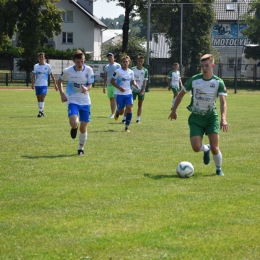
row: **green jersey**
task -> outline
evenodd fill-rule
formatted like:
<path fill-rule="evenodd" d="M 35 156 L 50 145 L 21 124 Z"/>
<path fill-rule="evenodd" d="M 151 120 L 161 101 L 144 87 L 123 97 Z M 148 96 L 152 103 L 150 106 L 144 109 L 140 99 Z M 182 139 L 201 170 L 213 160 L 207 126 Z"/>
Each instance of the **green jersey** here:
<path fill-rule="evenodd" d="M 219 95 L 223 95 L 227 96 L 226 88 L 223 80 L 214 75 L 211 79 L 207 80 L 203 79 L 203 73 L 194 76 L 187 80 L 184 85 L 184 92 L 192 91 L 191 102 L 187 109 L 193 113 L 202 115 L 215 114 L 216 112 L 216 100 Z"/>
<path fill-rule="evenodd" d="M 134 77 L 137 84 L 138 85 L 138 89 L 133 86 L 131 87 L 132 91 L 133 92 L 138 93 L 142 90 L 143 84 L 146 79 L 147 82 L 148 78 L 148 71 L 147 69 L 143 67 L 140 69 L 136 68 L 138 67 L 133 67 L 132 69 L 134 73 Z"/>

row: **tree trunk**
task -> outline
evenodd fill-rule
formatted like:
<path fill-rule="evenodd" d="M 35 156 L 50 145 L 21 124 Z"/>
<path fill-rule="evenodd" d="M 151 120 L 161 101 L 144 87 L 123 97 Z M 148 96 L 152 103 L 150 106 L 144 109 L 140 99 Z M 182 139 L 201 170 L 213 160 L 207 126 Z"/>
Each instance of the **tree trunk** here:
<path fill-rule="evenodd" d="M 132 9 L 130 9 L 126 7 L 125 10 L 125 17 L 123 26 L 122 30 L 123 28 L 123 38 L 122 49 L 122 53 L 127 53 L 128 47 L 128 40 L 129 24 L 129 18 L 131 10 Z"/>

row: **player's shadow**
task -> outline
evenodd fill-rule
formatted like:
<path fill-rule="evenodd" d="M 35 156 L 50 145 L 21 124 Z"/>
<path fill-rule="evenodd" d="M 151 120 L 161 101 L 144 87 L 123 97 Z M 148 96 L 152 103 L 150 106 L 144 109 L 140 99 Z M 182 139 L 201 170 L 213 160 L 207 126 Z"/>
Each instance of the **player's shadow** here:
<path fill-rule="evenodd" d="M 145 177 L 157 180 L 159 179 L 174 178 L 180 178 L 176 175 L 155 175 L 147 173 L 143 175 L 145 176 L 143 177 Z"/>
<path fill-rule="evenodd" d="M 108 129 L 110 130 L 104 130 L 100 131 L 98 130 L 94 131 L 96 130 L 90 132 L 92 132 L 92 133 L 96 132 L 94 133 L 101 132 L 119 132 L 113 129 Z"/>
<path fill-rule="evenodd" d="M 72 154 L 70 155 L 54 155 L 50 156 L 52 155 L 38 156 L 32 156 L 22 155 L 21 157 L 28 159 L 38 159 L 42 158 L 49 159 L 61 158 L 72 157 L 76 156 L 79 157 L 77 154 Z"/>

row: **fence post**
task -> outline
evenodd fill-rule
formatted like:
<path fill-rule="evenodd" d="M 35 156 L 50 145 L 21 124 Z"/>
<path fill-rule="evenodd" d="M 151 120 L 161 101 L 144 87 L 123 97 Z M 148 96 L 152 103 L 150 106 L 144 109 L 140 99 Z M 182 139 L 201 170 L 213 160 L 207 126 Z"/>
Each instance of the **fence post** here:
<path fill-rule="evenodd" d="M 6 73 L 6 86 L 8 86 L 8 73 Z"/>
<path fill-rule="evenodd" d="M 30 78 L 30 73 L 26 73 L 26 86 L 28 87 L 29 86 Z"/>

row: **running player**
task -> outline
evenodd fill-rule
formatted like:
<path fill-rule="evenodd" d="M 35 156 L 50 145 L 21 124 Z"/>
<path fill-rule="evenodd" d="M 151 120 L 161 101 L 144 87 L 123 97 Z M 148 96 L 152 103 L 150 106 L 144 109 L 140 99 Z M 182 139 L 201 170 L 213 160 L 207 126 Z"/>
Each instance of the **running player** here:
<path fill-rule="evenodd" d="M 219 148 L 219 130 L 221 129 L 226 132 L 228 131 L 228 124 L 226 120 L 227 107 L 226 100 L 227 92 L 223 80 L 213 74 L 214 62 L 214 57 L 210 54 L 206 54 L 200 59 L 202 73 L 199 74 L 192 77 L 186 81 L 182 90 L 177 97 L 171 113 L 168 118 L 177 120 L 177 115 L 176 111 L 184 96 L 188 91 L 192 91 L 191 103 L 187 108 L 191 113 L 188 120 L 190 128 L 190 140 L 192 148 L 196 152 L 204 152 L 203 160 L 206 165 L 210 163 L 210 150 L 211 150 L 216 168 L 216 174 L 220 176 L 225 176 L 221 169 L 222 165 L 222 154 Z M 220 112 L 221 116 L 220 125 L 219 122 L 218 115 L 216 111 L 216 100 L 219 95 L 220 102 Z M 206 145 L 202 144 L 203 136 L 204 134 L 208 135 L 209 143 Z"/>
<path fill-rule="evenodd" d="M 71 66 L 64 69 L 58 81 L 58 86 L 62 102 L 67 102 L 68 108 L 68 113 L 69 121 L 71 128 L 70 134 L 72 139 L 76 139 L 78 127 L 80 120 L 80 127 L 78 151 L 78 155 L 84 155 L 84 147 L 87 140 L 87 125 L 90 120 L 90 114 L 91 101 L 90 97 L 89 92 L 94 82 L 94 74 L 92 68 L 84 64 L 85 62 L 85 54 L 80 50 L 78 50 L 74 53 L 73 58 L 74 66 Z M 63 92 L 63 88 L 62 81 L 67 81 L 66 94 Z"/>
<path fill-rule="evenodd" d="M 37 116 L 40 117 L 44 116 L 44 111 L 43 111 L 45 103 L 45 96 L 47 95 L 48 87 L 48 79 L 49 75 L 50 75 L 55 86 L 55 89 L 57 92 L 58 88 L 56 84 L 56 81 L 53 75 L 51 66 L 49 64 L 45 63 L 45 55 L 43 52 L 39 52 L 41 53 L 38 53 L 38 57 L 39 63 L 35 64 L 32 73 L 32 84 L 31 86 L 33 90 L 34 88 L 36 93 L 38 104 L 38 106 L 39 112 Z"/>
<path fill-rule="evenodd" d="M 111 80 L 111 84 L 116 88 L 115 92 L 117 105 L 117 109 L 114 118 L 117 122 L 119 115 L 123 115 L 125 107 L 126 113 L 125 133 L 126 132 L 130 132 L 130 130 L 128 129 L 131 122 L 132 117 L 133 97 L 131 89 L 131 84 L 138 88 L 138 86 L 135 81 L 134 78 L 134 74 L 132 70 L 128 68 L 129 66 L 130 61 L 130 57 L 128 56 L 123 56 L 122 59 L 122 65 L 121 63 L 122 68 L 117 69 L 114 73 Z"/>

